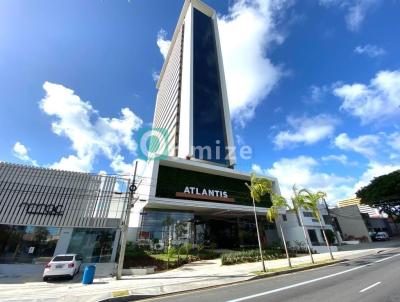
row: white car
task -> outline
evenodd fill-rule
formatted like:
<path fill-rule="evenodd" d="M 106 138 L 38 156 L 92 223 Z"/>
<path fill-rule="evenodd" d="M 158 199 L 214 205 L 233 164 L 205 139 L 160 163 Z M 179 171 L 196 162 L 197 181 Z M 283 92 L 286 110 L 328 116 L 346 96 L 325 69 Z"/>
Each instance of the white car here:
<path fill-rule="evenodd" d="M 81 265 L 82 261 L 82 257 L 77 254 L 61 254 L 63 255 L 58 255 L 53 258 L 50 262 L 46 264 L 43 274 L 43 281 L 47 281 L 50 277 L 68 277 L 72 279 L 80 270 Z"/>
<path fill-rule="evenodd" d="M 390 239 L 387 233 L 385 232 L 377 232 L 375 236 L 374 235 L 374 240 L 377 241 L 386 241 L 390 240 Z"/>

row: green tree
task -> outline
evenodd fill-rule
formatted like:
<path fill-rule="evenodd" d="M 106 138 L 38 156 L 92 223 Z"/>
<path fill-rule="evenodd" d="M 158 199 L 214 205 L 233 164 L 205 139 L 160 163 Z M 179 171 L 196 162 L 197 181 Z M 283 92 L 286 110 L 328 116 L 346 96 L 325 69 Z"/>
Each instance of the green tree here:
<path fill-rule="evenodd" d="M 259 229 L 256 211 L 255 202 L 260 202 L 263 196 L 269 193 L 270 195 L 272 192 L 272 182 L 269 180 L 265 178 L 261 178 L 257 177 L 253 172 L 251 175 L 251 181 L 250 185 L 247 183 L 244 184 L 248 187 L 253 203 L 253 208 L 255 220 L 257 235 L 260 254 L 263 270 L 265 273 L 266 271 L 262 249 Z"/>
<path fill-rule="evenodd" d="M 185 243 L 183 246 L 184 250 L 186 254 L 186 258 L 188 261 L 189 256 L 189 252 L 190 252 L 192 248 L 192 244 L 190 243 Z"/>
<path fill-rule="evenodd" d="M 278 223 L 282 237 L 287 258 L 289 267 L 292 267 L 290 258 L 287 246 L 285 237 L 280 219 L 279 220 L 280 216 L 279 212 L 281 208 L 285 210 L 289 208 L 289 206 L 285 198 L 281 196 L 274 193 L 273 192 L 271 196 L 272 198 L 272 206 L 267 211 L 267 219 L 270 223 L 274 221 Z"/>
<path fill-rule="evenodd" d="M 334 259 L 328 239 L 325 231 L 323 227 L 320 213 L 319 208 L 320 201 L 324 200 L 326 197 L 326 193 L 321 191 L 319 191 L 315 193 L 312 192 L 308 189 L 303 189 L 299 192 L 301 193 L 305 192 L 305 198 L 306 202 L 305 204 L 307 209 L 312 210 L 310 211 L 314 214 L 312 215 L 317 218 L 321 227 L 326 245 L 329 251 L 331 259 L 334 260 Z"/>
<path fill-rule="evenodd" d="M 391 173 L 374 178 L 370 183 L 370 184 L 362 188 L 356 192 L 356 196 L 361 199 L 361 203 L 376 207 L 387 214 L 393 218 L 400 217 L 400 169 Z"/>
<path fill-rule="evenodd" d="M 312 263 L 315 263 L 313 257 L 308 237 L 304 224 L 304 222 L 300 210 L 308 208 L 307 207 L 306 200 L 304 194 L 300 193 L 300 191 L 296 188 L 295 184 L 292 189 L 293 189 L 293 191 L 292 202 L 295 210 L 299 218 L 301 226 L 302 226 L 303 232 L 305 239 L 305 241 Z"/>
<path fill-rule="evenodd" d="M 167 253 L 167 269 L 169 269 L 170 264 L 170 260 L 177 252 L 177 251 L 174 247 L 170 246 L 169 248 L 168 246 Z"/>

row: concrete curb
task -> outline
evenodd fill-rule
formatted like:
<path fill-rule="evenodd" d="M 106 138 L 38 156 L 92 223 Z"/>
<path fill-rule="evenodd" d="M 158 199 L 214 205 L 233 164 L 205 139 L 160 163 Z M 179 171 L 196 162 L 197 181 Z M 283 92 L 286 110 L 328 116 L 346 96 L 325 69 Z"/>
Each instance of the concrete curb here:
<path fill-rule="evenodd" d="M 294 268 L 277 272 L 272 272 L 270 273 L 266 272 L 265 274 L 257 275 L 245 281 L 257 280 L 276 276 L 288 274 L 302 271 L 309 270 L 316 268 L 333 265 L 344 262 L 348 261 L 348 259 L 342 259 L 340 260 L 333 260 L 330 262 L 326 263 L 314 264 L 310 264 L 312 265 L 296 268 Z"/>
<path fill-rule="evenodd" d="M 113 297 L 98 301 L 101 302 L 121 302 L 136 301 L 146 299 L 163 297 L 172 296 L 172 295 L 189 293 L 195 291 L 202 290 L 206 290 L 220 287 L 225 286 L 238 284 L 243 283 L 250 281 L 262 279 L 276 276 L 281 275 L 289 274 L 302 271 L 333 265 L 344 262 L 349 261 L 348 259 L 342 259 L 340 260 L 333 260 L 332 262 L 316 264 L 308 266 L 297 268 L 290 269 L 278 272 L 265 273 L 265 274 L 249 277 L 249 279 L 223 284 L 209 286 L 175 292 L 153 295 L 126 295 L 119 297 Z M 112 292 L 110 295 L 112 296 Z"/>

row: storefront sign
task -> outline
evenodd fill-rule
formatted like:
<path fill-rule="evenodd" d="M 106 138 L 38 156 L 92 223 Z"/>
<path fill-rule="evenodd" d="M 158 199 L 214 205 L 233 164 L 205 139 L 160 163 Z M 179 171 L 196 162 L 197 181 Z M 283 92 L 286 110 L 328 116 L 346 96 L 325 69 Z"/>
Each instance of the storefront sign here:
<path fill-rule="evenodd" d="M 229 197 L 227 191 L 218 190 L 214 189 L 210 189 L 186 186 L 183 192 L 176 192 L 176 197 L 181 197 L 185 198 L 203 200 L 214 201 L 231 202 L 235 202 L 235 200 L 234 199 Z"/>
<path fill-rule="evenodd" d="M 27 215 L 28 214 L 32 214 L 51 215 L 62 215 L 64 214 L 63 205 L 44 204 L 44 203 L 37 204 L 33 203 L 24 202 L 19 205 L 19 206 L 26 210 Z"/>

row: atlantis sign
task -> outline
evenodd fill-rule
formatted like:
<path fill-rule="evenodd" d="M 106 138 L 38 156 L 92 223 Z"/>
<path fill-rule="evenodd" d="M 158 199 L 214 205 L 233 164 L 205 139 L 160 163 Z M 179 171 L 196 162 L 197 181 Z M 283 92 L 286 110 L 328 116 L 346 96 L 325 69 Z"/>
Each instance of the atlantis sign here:
<path fill-rule="evenodd" d="M 235 200 L 234 199 L 229 197 L 227 191 L 212 189 L 193 187 L 186 186 L 183 192 L 176 192 L 176 197 L 191 199 L 210 201 L 231 202 L 235 202 Z"/>

